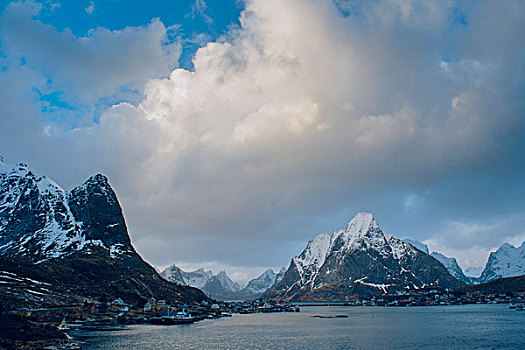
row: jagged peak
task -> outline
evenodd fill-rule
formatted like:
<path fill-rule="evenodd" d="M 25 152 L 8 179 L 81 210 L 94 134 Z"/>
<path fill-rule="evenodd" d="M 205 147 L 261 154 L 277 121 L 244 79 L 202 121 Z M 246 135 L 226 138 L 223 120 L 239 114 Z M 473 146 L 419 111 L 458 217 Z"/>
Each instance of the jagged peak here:
<path fill-rule="evenodd" d="M 27 164 L 22 162 L 15 164 L 11 164 L 4 162 L 0 162 L 0 172 L 5 173 L 13 171 L 29 171 L 29 168 Z"/>
<path fill-rule="evenodd" d="M 86 180 L 83 184 L 73 189 L 72 192 L 84 191 L 96 189 L 103 189 L 101 190 L 105 192 L 110 189 L 111 189 L 108 178 L 105 175 L 98 173 L 94 175 L 93 175 Z"/>
<path fill-rule="evenodd" d="M 33 182 L 36 186 L 39 192 L 43 194 L 47 192 L 59 193 L 61 196 L 65 195 L 65 190 L 61 187 L 55 182 L 49 178 L 45 176 L 39 174 L 30 169 L 27 163 L 22 163 L 13 164 L 0 163 L 0 174 L 4 174 L 8 178 L 12 178 L 27 179 Z"/>
<path fill-rule="evenodd" d="M 362 212 L 355 215 L 352 219 L 347 225 L 345 231 L 354 233 L 359 234 L 363 234 L 369 231 L 370 228 L 375 227 L 379 227 L 372 213 Z"/>
<path fill-rule="evenodd" d="M 99 183 L 108 184 L 108 178 L 104 175 L 100 173 L 98 173 L 88 178 L 85 183 Z"/>
<path fill-rule="evenodd" d="M 496 251 L 496 252 L 500 251 L 509 250 L 514 250 L 518 248 L 508 242 L 504 242 Z"/>
<path fill-rule="evenodd" d="M 319 256 L 325 253 L 329 248 L 329 243 L 331 239 L 330 235 L 326 233 L 322 233 L 312 238 L 314 239 L 309 240 L 306 248 L 304 252 L 308 255 L 312 255 Z"/>
<path fill-rule="evenodd" d="M 385 237 L 373 215 L 369 213 L 363 212 L 355 215 L 350 222 L 349 222 L 344 230 L 335 231 L 332 236 L 331 243 L 331 249 L 336 247 L 336 250 L 346 250 L 356 248 L 356 244 L 362 244 L 364 241 L 366 246 L 381 246 L 385 244 Z"/>

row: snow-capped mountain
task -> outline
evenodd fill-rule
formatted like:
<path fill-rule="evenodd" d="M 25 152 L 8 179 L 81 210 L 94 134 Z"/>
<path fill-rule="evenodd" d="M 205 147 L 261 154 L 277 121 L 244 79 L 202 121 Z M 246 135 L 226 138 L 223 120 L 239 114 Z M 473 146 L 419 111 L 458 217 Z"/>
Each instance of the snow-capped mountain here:
<path fill-rule="evenodd" d="M 25 163 L 12 166 L 0 163 L 0 256 L 5 269 L 9 269 L 19 280 L 45 279 L 64 296 L 59 298 L 50 295 L 34 300 L 35 304 L 48 302 L 57 303 L 85 298 L 113 297 L 124 296 L 130 302 L 140 303 L 150 297 L 176 302 L 200 301 L 206 298 L 202 292 L 193 288 L 177 286 L 162 279 L 153 268 L 140 257 L 132 246 L 120 205 L 114 192 L 105 176 L 98 174 L 91 177 L 82 185 L 67 192 L 50 179 L 33 172 Z M 29 299 L 28 293 L 22 292 L 17 297 L 0 291 L 0 297 L 13 303 Z"/>
<path fill-rule="evenodd" d="M 324 232 L 311 240 L 303 252 L 292 260 L 282 280 L 263 295 L 263 297 L 285 300 L 347 300 L 366 295 L 381 294 L 386 292 L 435 286 L 446 288 L 452 288 L 462 285 L 436 259 L 393 236 L 383 233 L 372 214 L 360 213 L 355 216 L 343 230 L 335 231 L 330 235 Z"/>
<path fill-rule="evenodd" d="M 271 287 L 276 283 L 280 282 L 284 276 L 285 271 L 286 273 L 286 268 L 283 267 L 277 274 L 272 269 L 268 269 L 262 274 L 256 278 L 249 281 L 246 287 L 242 289 L 242 293 L 246 295 L 248 299 L 254 299 L 260 296 Z"/>
<path fill-rule="evenodd" d="M 284 267 L 279 273 L 275 273 L 273 270 L 269 269 L 259 276 L 249 281 L 243 289 L 238 282 L 234 282 L 223 270 L 216 275 L 210 271 L 206 271 L 202 268 L 191 272 L 184 271 L 175 265 L 172 265 L 161 272 L 161 276 L 168 281 L 176 283 L 180 285 L 187 285 L 201 289 L 209 296 L 215 299 L 222 300 L 247 300 L 256 299 L 277 282 L 281 280 L 286 270 Z"/>
<path fill-rule="evenodd" d="M 525 275 L 525 240 L 519 247 L 515 247 L 509 243 L 505 243 L 494 252 L 490 253 L 487 263 L 479 279 L 480 283 L 484 283 L 498 278 Z"/>
<path fill-rule="evenodd" d="M 189 285 L 184 279 L 184 278 L 183 274 L 187 272 L 185 272 L 175 265 L 173 265 L 161 271 L 157 266 L 155 270 L 159 271 L 159 275 L 166 280 L 170 282 L 175 283 L 179 285 Z"/>
<path fill-rule="evenodd" d="M 226 273 L 225 271 L 220 271 L 218 274 L 213 276 L 208 280 L 202 290 L 209 296 L 215 299 L 224 300 L 232 300 L 241 299 L 238 297 L 238 293 L 241 289 L 240 285 L 232 280 Z"/>
<path fill-rule="evenodd" d="M 209 271 L 206 271 L 202 268 L 199 269 L 191 272 L 186 272 L 182 271 L 182 274 L 186 285 L 192 286 L 201 289 L 203 289 L 208 281 L 214 276 L 212 272 L 208 270 Z"/>
<path fill-rule="evenodd" d="M 22 163 L 15 166 L 0 164 L 0 254 L 38 262 L 61 257 L 83 250 L 88 252 L 94 247 L 104 248 L 113 259 L 124 254 L 134 253 L 118 201 L 106 178 L 100 174 L 93 176 L 82 185 L 68 192 L 46 177 L 37 175 Z"/>
<path fill-rule="evenodd" d="M 238 293 L 241 289 L 240 283 L 235 282 L 227 275 L 225 271 L 221 271 L 215 276 L 211 271 L 206 271 L 202 268 L 189 272 L 184 271 L 175 265 L 172 265 L 161 272 L 160 276 L 169 281 L 182 285 L 192 286 L 203 290 L 207 295 L 215 299 L 224 300 L 232 300 L 239 299 Z"/>
<path fill-rule="evenodd" d="M 207 282 L 215 275 L 210 271 L 206 271 L 201 268 L 195 271 L 187 272 L 181 269 L 175 265 L 173 265 L 163 270 L 160 274 L 163 278 L 171 282 L 176 283 L 180 285 L 185 285 L 203 289 Z"/>

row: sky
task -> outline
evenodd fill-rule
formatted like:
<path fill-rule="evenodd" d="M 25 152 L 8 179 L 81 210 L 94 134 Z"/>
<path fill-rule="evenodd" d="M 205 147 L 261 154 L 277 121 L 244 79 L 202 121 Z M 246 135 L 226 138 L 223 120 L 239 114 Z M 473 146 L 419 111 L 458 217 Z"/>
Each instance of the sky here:
<path fill-rule="evenodd" d="M 0 152 L 8 163 L 24 162 L 69 190 L 97 172 L 107 175 L 119 198 L 134 246 L 147 261 L 159 267 L 175 263 L 186 270 L 204 267 L 215 272 L 224 269 L 236 280 L 245 280 L 271 268 L 287 266 L 315 235 L 342 228 L 357 212 L 372 212 L 385 233 L 422 241 L 432 250 L 456 257 L 463 268 L 484 266 L 489 253 L 505 242 L 517 245 L 525 239 L 525 1 L 489 1 L 405 0 L 373 1 L 335 0 L 203 0 L 160 1 L 118 0 L 68 1 L 5 1 L 0 1 Z"/>

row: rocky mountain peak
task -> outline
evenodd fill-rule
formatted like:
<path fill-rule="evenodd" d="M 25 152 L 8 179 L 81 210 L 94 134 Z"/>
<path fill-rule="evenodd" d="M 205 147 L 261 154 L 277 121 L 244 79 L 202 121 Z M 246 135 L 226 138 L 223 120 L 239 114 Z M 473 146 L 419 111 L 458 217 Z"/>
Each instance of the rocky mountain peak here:
<path fill-rule="evenodd" d="M 395 290 L 410 288 L 418 289 L 432 284 L 447 288 L 461 285 L 436 259 L 393 236 L 384 234 L 371 213 L 358 213 L 343 230 L 335 231 L 331 236 L 324 233 L 309 241 L 304 251 L 293 259 L 282 280 L 262 296 L 287 300 L 346 300 L 359 294 L 384 294 L 388 289 Z"/>
<path fill-rule="evenodd" d="M 91 177 L 80 186 L 73 189 L 68 196 L 68 202 L 72 212 L 77 220 L 82 222 L 84 227 L 89 227 L 90 229 L 84 231 L 87 239 L 95 240 L 99 240 L 108 247 L 116 244 L 127 245 L 131 245 L 121 208 L 118 201 L 115 193 L 111 187 L 106 177 L 100 174 L 97 174 Z"/>
<path fill-rule="evenodd" d="M 331 239 L 331 250 L 343 254 L 347 251 L 359 249 L 380 249 L 385 246 L 386 239 L 380 227 L 372 214 L 368 213 L 359 213 L 349 222 L 344 230 L 334 232 Z"/>

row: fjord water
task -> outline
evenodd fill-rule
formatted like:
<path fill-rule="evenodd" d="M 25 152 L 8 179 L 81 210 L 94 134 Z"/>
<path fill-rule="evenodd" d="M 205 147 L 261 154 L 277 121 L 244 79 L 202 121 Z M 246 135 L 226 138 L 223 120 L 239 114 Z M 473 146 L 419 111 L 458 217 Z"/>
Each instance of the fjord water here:
<path fill-rule="evenodd" d="M 168 326 L 134 325 L 119 331 L 80 332 L 73 334 L 84 349 L 525 349 L 525 312 L 520 312 L 510 309 L 505 305 L 463 305 L 457 306 L 415 307 L 405 308 L 375 307 L 315 306 L 303 306 L 301 313 L 283 313 L 236 315 L 230 318 L 203 321 L 192 325 Z M 314 315 L 332 316 L 348 314 L 348 318 L 313 318 Z"/>

